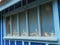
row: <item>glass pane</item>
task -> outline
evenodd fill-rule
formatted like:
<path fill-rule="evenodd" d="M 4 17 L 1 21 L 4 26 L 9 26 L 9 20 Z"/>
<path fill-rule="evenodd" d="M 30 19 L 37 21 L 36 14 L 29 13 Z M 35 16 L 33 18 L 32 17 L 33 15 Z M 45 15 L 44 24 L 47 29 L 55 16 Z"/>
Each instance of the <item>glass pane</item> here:
<path fill-rule="evenodd" d="M 31 9 L 28 11 L 29 17 L 28 15 L 29 21 L 28 19 L 29 27 L 29 36 L 39 36 L 39 32 L 38 34 L 39 30 L 38 32 L 38 26 L 37 15 L 37 9 L 35 8 Z"/>
<path fill-rule="evenodd" d="M 55 36 L 54 32 L 55 34 L 54 27 L 53 16 L 52 7 L 52 3 L 46 3 L 48 4 L 41 5 L 40 10 L 41 10 L 40 13 L 41 17 L 40 15 L 41 23 L 42 36 Z"/>
<path fill-rule="evenodd" d="M 10 17 L 6 17 L 6 36 L 10 36 Z"/>
<path fill-rule="evenodd" d="M 12 35 L 14 36 L 18 36 L 17 29 L 17 17 L 18 16 L 14 15 L 12 17 Z"/>
<path fill-rule="evenodd" d="M 27 33 L 26 28 L 26 14 L 27 13 L 23 12 L 21 13 L 20 13 L 19 17 L 20 29 L 20 35 L 22 36 L 26 36 L 27 35 L 26 31 Z"/>

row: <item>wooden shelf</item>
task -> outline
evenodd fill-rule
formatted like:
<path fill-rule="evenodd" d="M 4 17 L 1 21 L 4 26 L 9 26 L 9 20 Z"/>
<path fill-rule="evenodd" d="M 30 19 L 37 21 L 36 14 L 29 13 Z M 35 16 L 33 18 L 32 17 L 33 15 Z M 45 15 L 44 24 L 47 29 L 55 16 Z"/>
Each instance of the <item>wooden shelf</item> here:
<path fill-rule="evenodd" d="M 18 37 L 14 36 L 16 37 L 4 37 L 4 39 L 16 39 L 27 40 L 33 40 L 44 41 L 58 41 L 57 37 Z"/>

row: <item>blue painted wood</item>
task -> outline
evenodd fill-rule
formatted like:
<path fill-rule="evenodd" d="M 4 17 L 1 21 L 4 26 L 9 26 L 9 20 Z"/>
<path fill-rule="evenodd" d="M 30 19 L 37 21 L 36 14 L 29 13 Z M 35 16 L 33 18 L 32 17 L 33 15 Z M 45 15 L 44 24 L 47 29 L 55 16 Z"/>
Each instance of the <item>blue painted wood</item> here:
<path fill-rule="evenodd" d="M 29 45 L 29 43 L 28 42 L 24 42 L 24 45 Z"/>
<path fill-rule="evenodd" d="M 47 45 L 43 43 L 39 43 L 31 42 L 31 45 Z"/>
<path fill-rule="evenodd" d="M 60 0 L 58 0 L 58 5 L 59 17 L 59 27 L 60 25 Z"/>
<path fill-rule="evenodd" d="M 15 45 L 15 41 L 13 40 L 11 40 L 10 43 L 10 45 Z"/>
<path fill-rule="evenodd" d="M 6 19 L 7 18 L 3 17 L 3 27 L 4 25 L 2 32 L 2 36 L 4 34 L 5 37 L 6 35 Z M 4 33 L 3 34 L 3 32 L 4 32 Z"/>
<path fill-rule="evenodd" d="M 16 41 L 16 45 L 22 45 L 22 41 Z"/>
<path fill-rule="evenodd" d="M 9 40 L 5 40 L 5 45 L 9 45 Z"/>
<path fill-rule="evenodd" d="M 0 19 L 0 45 L 1 45 L 1 17 Z"/>
<path fill-rule="evenodd" d="M 2 38 L 2 45 L 4 45 L 4 38 L 3 40 L 4 34 L 4 29 L 5 31 L 4 24 L 4 18 L 2 16 L 2 29 L 1 33 L 2 37 L 1 40 Z"/>
<path fill-rule="evenodd" d="M 60 35 L 57 34 L 60 34 L 60 30 L 59 23 L 59 17 L 58 8 L 58 4 L 57 0 L 55 0 L 53 3 L 53 11 L 54 23 L 55 33 L 56 37 L 58 37 L 60 41 Z"/>

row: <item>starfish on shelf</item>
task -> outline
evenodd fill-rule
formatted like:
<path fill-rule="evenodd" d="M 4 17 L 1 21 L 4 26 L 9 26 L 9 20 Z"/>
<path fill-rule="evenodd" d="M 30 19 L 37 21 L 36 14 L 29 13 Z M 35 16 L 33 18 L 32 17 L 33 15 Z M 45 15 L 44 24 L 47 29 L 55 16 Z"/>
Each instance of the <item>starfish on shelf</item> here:
<path fill-rule="evenodd" d="M 44 36 L 48 37 L 50 35 L 46 32 L 44 32 Z"/>
<path fill-rule="evenodd" d="M 23 30 L 21 34 L 21 36 L 26 36 L 27 35 L 25 31 Z"/>
<path fill-rule="evenodd" d="M 35 32 L 31 33 L 30 36 L 39 36 L 39 33 L 37 29 L 35 29 Z"/>
<path fill-rule="evenodd" d="M 18 33 L 14 30 L 13 32 L 13 36 L 18 36 Z"/>

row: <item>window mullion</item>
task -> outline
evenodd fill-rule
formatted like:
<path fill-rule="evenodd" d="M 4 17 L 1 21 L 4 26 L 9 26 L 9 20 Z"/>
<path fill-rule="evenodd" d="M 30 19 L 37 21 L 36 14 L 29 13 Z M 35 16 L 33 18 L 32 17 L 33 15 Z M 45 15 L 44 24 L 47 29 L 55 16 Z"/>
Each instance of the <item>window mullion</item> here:
<path fill-rule="evenodd" d="M 12 16 L 10 16 L 10 34 L 12 37 Z"/>
<path fill-rule="evenodd" d="M 37 9 L 37 13 L 38 21 L 38 26 L 39 34 L 41 37 L 41 31 L 40 20 L 40 10 L 38 5 Z"/>
<path fill-rule="evenodd" d="M 26 25 L 27 37 L 28 35 L 28 12 L 26 10 Z"/>
<path fill-rule="evenodd" d="M 6 18 L 4 16 L 4 38 L 6 35 Z"/>
<path fill-rule="evenodd" d="M 17 27 L 18 37 L 19 35 L 19 15 L 17 15 Z"/>

